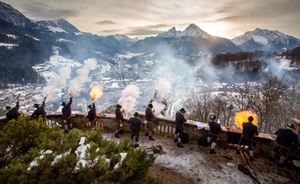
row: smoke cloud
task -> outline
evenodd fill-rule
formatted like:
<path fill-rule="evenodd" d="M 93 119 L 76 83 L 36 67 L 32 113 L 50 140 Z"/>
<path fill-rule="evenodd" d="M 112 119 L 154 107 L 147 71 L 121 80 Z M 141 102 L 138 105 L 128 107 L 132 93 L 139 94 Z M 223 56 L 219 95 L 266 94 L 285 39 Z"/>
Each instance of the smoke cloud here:
<path fill-rule="evenodd" d="M 123 91 L 122 90 L 122 95 L 118 102 L 118 104 L 122 105 L 122 106 L 125 111 L 127 115 L 131 115 L 133 112 L 134 108 L 137 103 L 137 99 L 139 98 L 140 94 L 140 89 L 135 85 L 127 85 Z"/>
<path fill-rule="evenodd" d="M 56 100 L 59 98 L 58 94 L 62 92 L 62 87 L 63 89 L 66 85 L 68 80 L 70 79 L 71 69 L 70 67 L 62 67 L 64 68 L 59 68 L 57 76 L 46 86 L 43 88 L 42 93 L 44 96 L 48 95 L 48 97 L 49 101 Z M 54 89 L 56 90 L 53 90 Z"/>
<path fill-rule="evenodd" d="M 171 89 L 171 84 L 168 80 L 161 78 L 159 78 L 157 82 L 155 90 L 156 90 L 156 95 L 155 93 L 154 101 L 152 103 L 154 107 L 155 112 L 154 112 L 156 116 L 161 115 L 161 111 L 162 113 L 166 107 L 166 99 L 168 94 L 170 93 Z"/>
<path fill-rule="evenodd" d="M 74 97 L 75 96 L 78 96 L 80 93 L 82 85 L 86 82 L 87 82 L 89 73 L 92 69 L 93 70 L 97 68 L 97 60 L 93 58 L 91 58 L 84 61 L 84 65 L 80 68 L 76 70 L 76 72 L 77 76 L 72 79 L 69 83 L 69 87 L 68 91 L 72 93 Z"/>
<path fill-rule="evenodd" d="M 171 84 L 168 80 L 163 78 L 159 78 L 155 89 L 156 89 L 157 95 L 158 100 L 162 100 L 162 98 L 164 98 L 170 93 L 171 89 Z"/>

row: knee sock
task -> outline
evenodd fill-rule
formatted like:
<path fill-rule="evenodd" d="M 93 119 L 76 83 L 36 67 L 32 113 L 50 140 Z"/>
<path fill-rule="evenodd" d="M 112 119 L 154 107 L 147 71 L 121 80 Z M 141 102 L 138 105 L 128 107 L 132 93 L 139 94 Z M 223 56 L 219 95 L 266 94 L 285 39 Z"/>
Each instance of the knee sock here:
<path fill-rule="evenodd" d="M 215 149 L 216 145 L 216 143 L 214 142 L 212 142 L 211 147 L 211 149 Z"/>
<path fill-rule="evenodd" d="M 181 143 L 181 138 L 178 138 L 178 143 Z"/>
<path fill-rule="evenodd" d="M 68 125 L 64 125 L 65 130 L 67 131 L 68 129 Z"/>
<path fill-rule="evenodd" d="M 250 157 L 253 157 L 254 152 L 251 150 L 250 152 L 249 150 Z"/>
<path fill-rule="evenodd" d="M 152 134 L 152 131 L 149 131 L 149 135 L 151 138 Z"/>
<path fill-rule="evenodd" d="M 73 124 L 71 123 L 69 124 L 70 128 L 73 128 Z"/>
<path fill-rule="evenodd" d="M 120 129 L 116 129 L 116 132 L 114 133 L 118 134 L 119 130 Z"/>
<path fill-rule="evenodd" d="M 283 162 L 284 162 L 286 158 L 284 156 L 280 156 L 279 163 L 279 164 L 283 164 Z"/>
<path fill-rule="evenodd" d="M 207 137 L 207 142 L 208 144 L 211 140 L 211 138 L 209 137 Z"/>

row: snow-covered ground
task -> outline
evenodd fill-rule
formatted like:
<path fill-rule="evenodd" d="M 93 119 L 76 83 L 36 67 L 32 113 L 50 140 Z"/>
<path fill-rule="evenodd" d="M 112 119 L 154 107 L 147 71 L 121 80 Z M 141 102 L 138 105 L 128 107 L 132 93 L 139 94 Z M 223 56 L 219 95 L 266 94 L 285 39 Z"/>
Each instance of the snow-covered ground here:
<path fill-rule="evenodd" d="M 225 150 L 217 148 L 217 155 L 212 155 L 208 154 L 209 150 L 209 147 L 200 147 L 194 142 L 184 144 L 185 148 L 178 148 L 171 137 L 155 136 L 154 135 L 155 141 L 149 141 L 147 137 L 141 131 L 139 144 L 143 146 L 143 147 L 162 146 L 165 154 L 156 155 L 155 164 L 161 166 L 168 168 L 178 173 L 187 178 L 189 178 L 196 183 L 203 184 L 221 184 L 244 183 L 254 183 L 251 178 L 243 173 L 238 169 L 238 165 L 243 163 L 233 163 L 240 158 L 235 152 L 235 149 L 229 149 Z M 274 172 L 257 172 L 256 176 L 260 182 L 266 184 L 278 183 L 294 183 L 291 180 L 280 175 L 274 169 Z M 120 141 L 114 137 L 114 133 L 102 133 L 104 138 L 109 140 Z M 260 165 L 262 163 L 264 158 L 258 158 L 253 161 Z M 224 158 L 225 155 L 229 155 L 237 158 L 230 160 Z M 122 134 L 120 139 L 130 136 Z M 177 183 L 173 180 L 173 184 Z M 265 167 L 269 167 L 266 164 Z"/>

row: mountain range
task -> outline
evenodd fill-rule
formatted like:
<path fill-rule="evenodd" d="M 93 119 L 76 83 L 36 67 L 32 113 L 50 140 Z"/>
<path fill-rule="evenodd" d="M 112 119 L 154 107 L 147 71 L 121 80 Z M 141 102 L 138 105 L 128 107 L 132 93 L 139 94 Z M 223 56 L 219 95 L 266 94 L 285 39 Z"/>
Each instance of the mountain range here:
<path fill-rule="evenodd" d="M 202 53 L 218 54 L 219 53 L 251 52 L 257 50 L 282 52 L 300 46 L 300 39 L 287 35 L 278 31 L 274 31 L 258 28 L 253 31 L 249 31 L 242 35 L 231 40 L 229 39 L 211 35 L 207 33 L 194 24 L 190 24 L 186 29 L 182 31 L 178 30 L 174 27 L 165 32 L 153 37 L 147 37 L 140 40 L 132 39 L 125 35 L 118 34 L 106 36 L 101 36 L 81 31 L 64 19 L 48 21 L 35 21 L 28 18 L 8 4 L 0 2 L 0 70 L 5 71 L 0 73 L 0 78 L 6 78 L 9 70 L 7 63 L 11 63 L 13 67 L 20 66 L 30 69 L 33 65 L 45 62 L 51 55 L 49 48 L 54 47 L 59 48 L 59 54 L 65 57 L 81 62 L 88 58 L 94 58 L 106 61 L 112 64 L 116 64 L 112 58 L 117 54 L 125 53 L 129 51 L 135 53 L 159 53 L 165 51 L 178 55 L 198 55 Z M 35 55 L 34 62 L 29 58 Z M 18 58 L 18 62 L 15 56 L 16 54 Z M 19 72 L 24 74 L 24 71 Z"/>

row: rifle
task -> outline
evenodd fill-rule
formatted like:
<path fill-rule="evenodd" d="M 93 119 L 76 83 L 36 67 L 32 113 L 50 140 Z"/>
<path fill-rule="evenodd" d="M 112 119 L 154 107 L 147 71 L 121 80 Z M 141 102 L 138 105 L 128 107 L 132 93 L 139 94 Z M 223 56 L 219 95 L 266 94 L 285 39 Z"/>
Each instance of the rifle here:
<path fill-rule="evenodd" d="M 244 151 L 239 150 L 239 152 L 243 160 L 247 167 L 246 167 L 241 164 L 238 165 L 238 169 L 242 172 L 250 177 L 255 183 L 260 184 L 260 182 L 254 175 L 253 171 L 251 167 L 250 161 L 246 158 L 243 152 Z"/>

